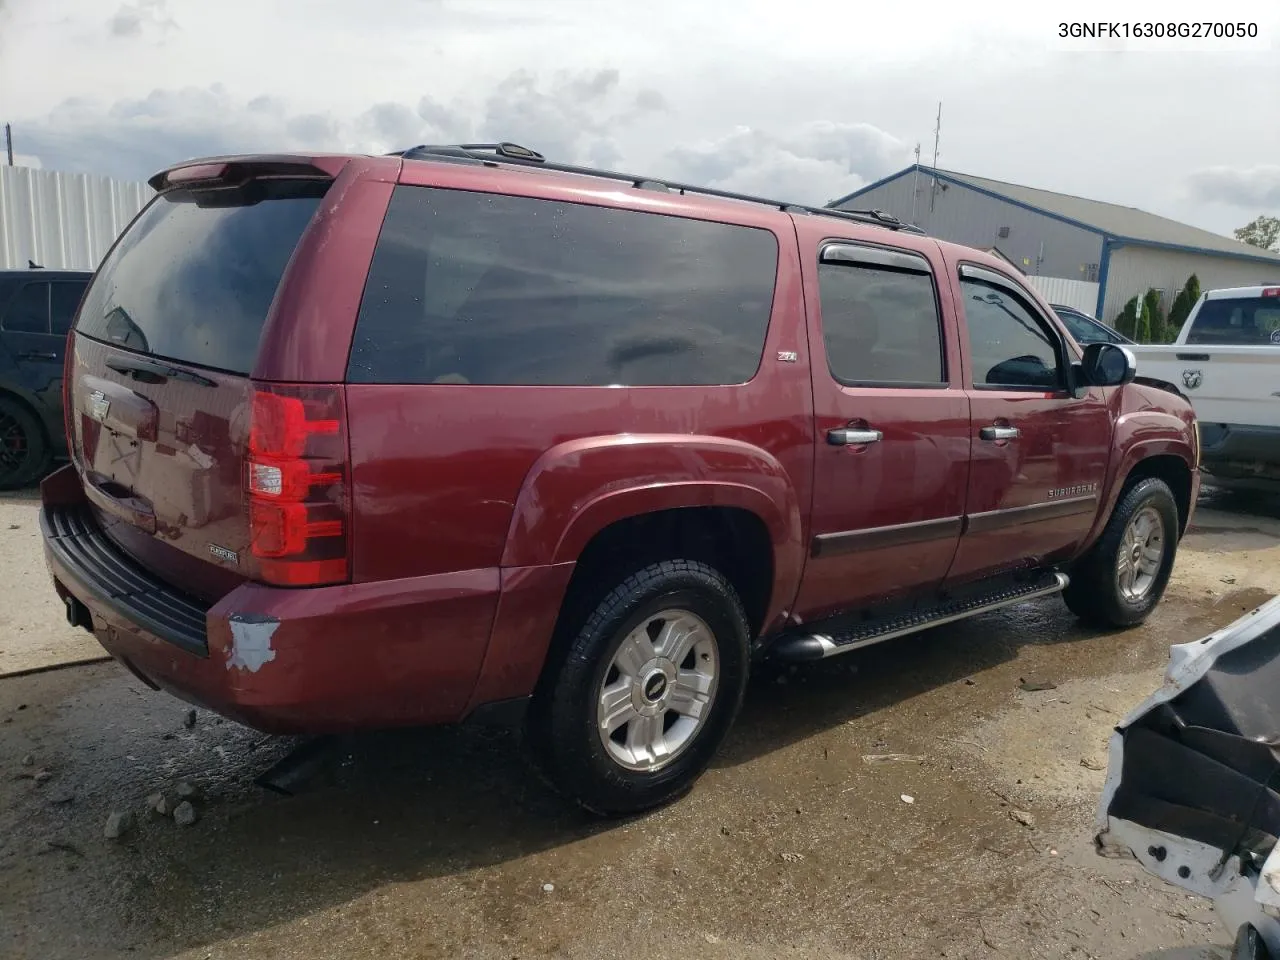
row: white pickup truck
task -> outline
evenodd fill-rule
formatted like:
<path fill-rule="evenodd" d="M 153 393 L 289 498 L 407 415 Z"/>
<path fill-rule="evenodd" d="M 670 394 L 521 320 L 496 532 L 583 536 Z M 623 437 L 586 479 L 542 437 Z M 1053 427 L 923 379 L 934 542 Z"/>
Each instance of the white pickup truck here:
<path fill-rule="evenodd" d="M 1184 391 L 1193 404 L 1199 423 L 1202 468 L 1213 484 L 1234 488 L 1280 490 L 1280 284 L 1206 291 L 1187 318 L 1173 345 L 1129 345 L 1137 360 L 1138 376 L 1168 381 Z"/>

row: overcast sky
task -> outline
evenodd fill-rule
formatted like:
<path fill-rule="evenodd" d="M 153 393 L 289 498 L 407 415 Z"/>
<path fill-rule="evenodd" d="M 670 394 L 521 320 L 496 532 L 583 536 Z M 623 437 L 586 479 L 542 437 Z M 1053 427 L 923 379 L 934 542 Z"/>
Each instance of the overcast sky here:
<path fill-rule="evenodd" d="M 366 0 L 0 0 L 0 119 L 11 121 L 20 162 L 135 179 L 192 156 L 257 150 L 328 149 L 383 151 L 424 142 L 501 139 L 521 142 L 553 157 L 822 203 L 909 164 L 917 141 L 930 161 L 937 102 L 944 102 L 939 167 L 1135 206 L 1224 233 L 1264 212 L 1280 215 L 1280 0 L 1096 2 L 885 3 L 842 0 Z M 1257 21 L 1262 40 L 1198 51 L 1155 43 L 1142 50 L 1074 50 L 1056 35 L 1059 20 L 1118 20 L 1125 19 Z"/>

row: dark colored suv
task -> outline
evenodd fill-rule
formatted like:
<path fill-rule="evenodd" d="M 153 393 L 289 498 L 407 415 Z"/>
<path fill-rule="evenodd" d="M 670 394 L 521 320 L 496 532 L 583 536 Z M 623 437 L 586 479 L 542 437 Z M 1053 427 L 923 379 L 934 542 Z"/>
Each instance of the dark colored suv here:
<path fill-rule="evenodd" d="M 63 414 L 63 375 L 65 343 L 79 302 L 93 273 L 86 271 L 33 269 L 0 271 L 0 490 L 21 487 L 42 478 L 54 459 L 66 454 Z"/>
<path fill-rule="evenodd" d="M 68 364 L 71 464 L 42 485 L 46 557 L 68 614 L 143 680 L 267 731 L 315 732 L 445 722 L 521 709 L 530 748 L 553 783 L 593 811 L 621 814 L 664 802 L 690 787 L 734 721 L 754 659 L 818 660 L 997 607 L 1061 592 L 1078 615 L 1110 626 L 1140 623 L 1161 597 L 1196 497 L 1197 442 L 1191 406 L 1166 384 L 1139 381 L 1124 347 L 1075 344 L 1046 304 L 997 258 L 926 237 L 882 214 L 837 213 L 548 163 L 521 147 L 416 148 L 396 156 L 253 156 L 190 162 L 153 178 L 158 194 L 108 253 L 81 305 Z"/>

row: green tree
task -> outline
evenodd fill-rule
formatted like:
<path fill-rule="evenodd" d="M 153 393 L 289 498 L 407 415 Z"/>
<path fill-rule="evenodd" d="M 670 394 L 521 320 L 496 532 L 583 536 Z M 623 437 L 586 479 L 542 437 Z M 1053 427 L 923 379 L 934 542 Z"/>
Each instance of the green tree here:
<path fill-rule="evenodd" d="M 1144 310 L 1149 318 L 1149 339 L 1145 342 L 1156 343 L 1165 343 L 1165 323 L 1163 313 L 1160 307 L 1160 299 L 1158 291 L 1150 287 L 1143 299 Z"/>
<path fill-rule="evenodd" d="M 1134 334 L 1132 339 L 1141 344 L 1151 343 L 1153 321 L 1150 302 L 1144 296 L 1138 315 Z"/>
<path fill-rule="evenodd" d="M 1138 317 L 1138 298 L 1135 296 L 1128 301 L 1117 316 L 1114 325 L 1115 329 L 1123 335 L 1131 339 L 1136 339 L 1135 335 Z"/>
<path fill-rule="evenodd" d="M 1261 215 L 1248 224 L 1235 230 L 1234 234 L 1237 239 L 1247 244 L 1266 250 L 1280 250 L 1276 242 L 1280 240 L 1280 218 Z"/>
<path fill-rule="evenodd" d="M 1168 318 L 1166 336 L 1169 341 L 1175 339 L 1185 322 L 1187 317 L 1199 299 L 1201 292 L 1197 275 L 1192 274 L 1173 301 Z"/>

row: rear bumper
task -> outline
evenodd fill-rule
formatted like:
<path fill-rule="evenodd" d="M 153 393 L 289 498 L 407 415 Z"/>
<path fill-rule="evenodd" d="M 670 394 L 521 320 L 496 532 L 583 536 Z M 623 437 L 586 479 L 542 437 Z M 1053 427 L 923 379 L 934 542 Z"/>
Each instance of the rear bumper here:
<path fill-rule="evenodd" d="M 1280 427 L 1209 423 L 1201 422 L 1200 427 L 1202 464 L 1209 472 L 1225 476 L 1252 477 L 1280 479 Z"/>
<path fill-rule="evenodd" d="M 470 711 L 483 673 L 489 701 L 530 692 L 540 663 L 538 633 L 560 601 L 551 579 L 527 572 L 524 578 L 536 591 L 503 598 L 526 631 L 521 651 L 530 664 L 513 676 L 511 656 L 486 665 L 485 658 L 494 629 L 503 572 L 493 568 L 383 582 L 308 589 L 279 589 L 246 582 L 211 606 L 177 592 L 135 562 L 104 536 L 84 504 L 51 503 L 48 495 L 41 516 L 47 565 L 73 620 L 89 628 L 112 655 L 148 683 L 263 731 L 277 733 L 314 733 L 459 721 Z M 556 570 L 553 580 L 567 583 L 569 570 Z"/>

